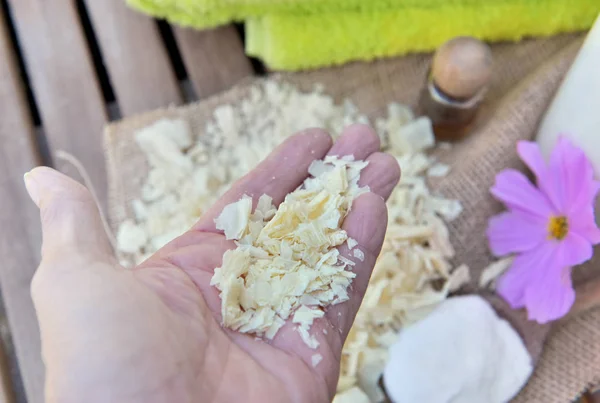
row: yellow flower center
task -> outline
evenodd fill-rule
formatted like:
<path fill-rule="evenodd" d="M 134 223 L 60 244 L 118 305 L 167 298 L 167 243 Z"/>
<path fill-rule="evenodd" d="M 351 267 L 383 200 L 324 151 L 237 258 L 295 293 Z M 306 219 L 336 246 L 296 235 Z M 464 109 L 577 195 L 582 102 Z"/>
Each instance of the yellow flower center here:
<path fill-rule="evenodd" d="M 549 237 L 556 240 L 563 240 L 567 236 L 569 228 L 567 217 L 561 216 L 557 217 L 551 217 L 549 223 L 548 227 Z"/>

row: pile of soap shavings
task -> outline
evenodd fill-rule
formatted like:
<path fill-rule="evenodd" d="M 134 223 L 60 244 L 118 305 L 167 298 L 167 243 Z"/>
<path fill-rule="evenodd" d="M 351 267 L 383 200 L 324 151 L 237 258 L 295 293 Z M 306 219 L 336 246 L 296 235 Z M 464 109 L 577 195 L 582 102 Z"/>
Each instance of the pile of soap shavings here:
<path fill-rule="evenodd" d="M 341 133 L 345 126 L 358 122 L 368 123 L 367 117 L 359 114 L 355 106 L 349 100 L 337 106 L 331 97 L 324 95 L 321 90 L 308 94 L 300 92 L 291 86 L 268 80 L 251 88 L 248 96 L 234 105 L 222 105 L 215 109 L 213 118 L 200 133 L 192 133 L 187 123 L 181 120 L 162 119 L 136 133 L 135 140 L 146 155 L 150 170 L 142 188 L 140 197 L 132 202 L 133 218 L 122 223 L 116 235 L 122 264 L 129 266 L 141 262 L 165 244 L 185 231 L 238 179 L 250 171 L 287 137 L 308 127 L 321 127 L 332 133 Z"/>
<path fill-rule="evenodd" d="M 136 140 L 147 157 L 150 169 L 139 198 L 132 202 L 133 218 L 122 223 L 118 232 L 119 255 L 124 265 L 131 267 L 189 228 L 212 203 L 235 181 L 254 167 L 288 136 L 307 127 L 321 127 L 336 135 L 348 124 L 368 121 L 350 101 L 338 105 L 320 90 L 303 94 L 292 86 L 272 81 L 266 81 L 253 87 L 248 97 L 233 105 L 220 106 L 202 133 L 193 133 L 183 120 L 162 120 L 136 133 Z M 389 224 L 383 250 L 377 262 L 365 297 L 343 350 L 341 371 L 336 402 L 379 401 L 382 395 L 377 383 L 387 357 L 387 349 L 402 327 L 422 318 L 469 277 L 466 267 L 452 268 L 449 263 L 453 253 L 445 223 L 461 214 L 460 203 L 431 194 L 427 185 L 427 177 L 444 177 L 450 169 L 425 153 L 435 145 L 430 121 L 423 117 L 415 119 L 410 109 L 398 104 L 390 104 L 387 116 L 374 122 L 385 150 L 397 158 L 402 168 L 402 178 L 388 202 Z M 267 202 L 263 199 L 261 210 L 264 217 L 275 213 L 271 210 L 265 211 Z"/>
<path fill-rule="evenodd" d="M 291 314 L 303 341 L 311 348 L 316 349 L 320 344 L 309 332 L 313 319 L 324 316 L 323 308 L 348 300 L 347 288 L 356 274 L 350 271 L 355 262 L 340 255 L 337 247 L 346 242 L 356 257 L 361 255 L 356 243 L 340 227 L 351 208 L 354 199 L 370 189 L 358 185 L 360 172 L 368 163 L 354 160 L 351 156 L 341 158 L 329 156 L 323 160 L 314 161 L 308 171 L 310 175 L 299 188 L 287 195 L 284 201 L 276 208 L 267 194 L 260 197 L 256 210 L 252 213 L 252 199 L 247 196 L 227 206 L 216 220 L 216 228 L 224 231 L 226 238 L 236 240 L 237 247 L 224 253 L 222 266 L 216 269 L 211 283 L 221 291 L 223 325 L 246 334 L 251 333 L 272 339 Z"/>

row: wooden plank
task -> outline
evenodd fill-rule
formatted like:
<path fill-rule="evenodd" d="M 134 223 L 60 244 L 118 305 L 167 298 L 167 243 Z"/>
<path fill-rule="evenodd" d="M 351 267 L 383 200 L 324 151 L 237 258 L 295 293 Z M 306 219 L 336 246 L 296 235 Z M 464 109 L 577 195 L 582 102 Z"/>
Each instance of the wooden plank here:
<path fill-rule="evenodd" d="M 35 96 L 51 149 L 69 152 L 82 161 L 91 178 L 103 208 L 106 208 L 107 189 L 102 140 L 103 127 L 107 119 L 105 106 L 79 19 L 74 0 L 8 0 L 14 20 Z M 61 163 L 56 167 L 77 178 L 75 171 Z"/>
<path fill-rule="evenodd" d="M 41 242 L 39 216 L 37 210 L 27 195 L 22 180 L 23 174 L 40 163 L 34 140 L 34 132 L 12 50 L 5 27 L 0 27 L 0 128 L 0 284 L 17 357 L 28 401 L 32 403 L 41 403 L 43 399 L 44 370 L 40 352 L 39 330 L 32 301 L 29 292 L 30 282 L 40 258 L 40 246 Z M 6 382 L 1 380 L 0 396 L 6 393 L 6 400 L 11 392 L 6 387 Z M 0 26 L 4 19 L 0 8 Z"/>
<path fill-rule="evenodd" d="M 231 87 L 242 79 L 253 74 L 253 69 L 249 59 L 245 56 L 242 42 L 237 32 L 233 26 L 225 26 L 214 29 L 201 31 L 174 27 L 174 34 L 178 44 L 182 58 L 195 89 L 197 95 L 201 99 Z"/>
<path fill-rule="evenodd" d="M 103 56 L 122 114 L 126 116 L 168 105 L 181 103 L 182 98 L 176 77 L 171 65 L 155 21 L 128 8 L 123 0 L 85 0 Z"/>

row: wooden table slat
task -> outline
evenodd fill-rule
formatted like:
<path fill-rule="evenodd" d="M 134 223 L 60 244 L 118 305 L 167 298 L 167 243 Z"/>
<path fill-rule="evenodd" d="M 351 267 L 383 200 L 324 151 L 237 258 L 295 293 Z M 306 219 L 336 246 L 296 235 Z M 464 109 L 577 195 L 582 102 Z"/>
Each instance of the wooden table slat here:
<path fill-rule="evenodd" d="M 174 34 L 178 44 L 180 52 L 197 95 L 201 99 L 230 88 L 240 80 L 254 73 L 250 60 L 245 55 L 242 42 L 234 26 L 224 26 L 214 29 L 201 31 L 174 27 Z"/>
<path fill-rule="evenodd" d="M 39 330 L 32 301 L 29 292 L 30 282 L 39 261 L 40 245 L 41 241 L 39 217 L 37 210 L 27 195 L 23 183 L 22 175 L 40 163 L 34 140 L 34 128 L 31 122 L 25 97 L 6 27 L 0 26 L 0 127 L 0 216 L 0 283 L 12 336 L 27 397 L 29 403 L 41 403 L 43 399 L 44 370 L 40 352 Z M 11 392 L 7 387 L 4 378 L 0 390 L 0 402 L 11 402 Z M 0 8 L 0 25 L 4 20 Z M 6 377 L 2 368 L 2 378 Z"/>
<path fill-rule="evenodd" d="M 181 92 L 156 23 L 153 19 L 127 8 L 124 0 L 85 0 L 88 10 L 116 96 L 122 115 L 126 116 L 173 104 L 179 104 L 182 100 Z"/>
<path fill-rule="evenodd" d="M 106 108 L 77 12 L 75 2 L 71 0 L 8 0 L 12 13 L 34 93 L 51 150 L 63 150 L 72 154 L 82 161 L 91 178 L 103 208 L 106 207 L 107 189 L 102 140 L 103 127 L 107 119 Z M 58 164 L 58 168 L 73 176 L 78 177 L 72 168 Z"/>

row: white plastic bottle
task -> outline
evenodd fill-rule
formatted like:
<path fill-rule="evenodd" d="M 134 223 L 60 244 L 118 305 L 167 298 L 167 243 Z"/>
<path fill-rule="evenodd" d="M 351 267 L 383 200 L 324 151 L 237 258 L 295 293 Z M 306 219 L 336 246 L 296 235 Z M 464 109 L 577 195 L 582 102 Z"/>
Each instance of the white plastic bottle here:
<path fill-rule="evenodd" d="M 541 123 L 536 139 L 540 146 L 544 155 L 548 157 L 557 140 L 559 135 L 566 135 L 572 142 L 585 150 L 587 156 L 591 161 L 594 167 L 596 175 L 600 178 L 600 16 L 588 34 L 583 45 L 546 113 Z"/>

